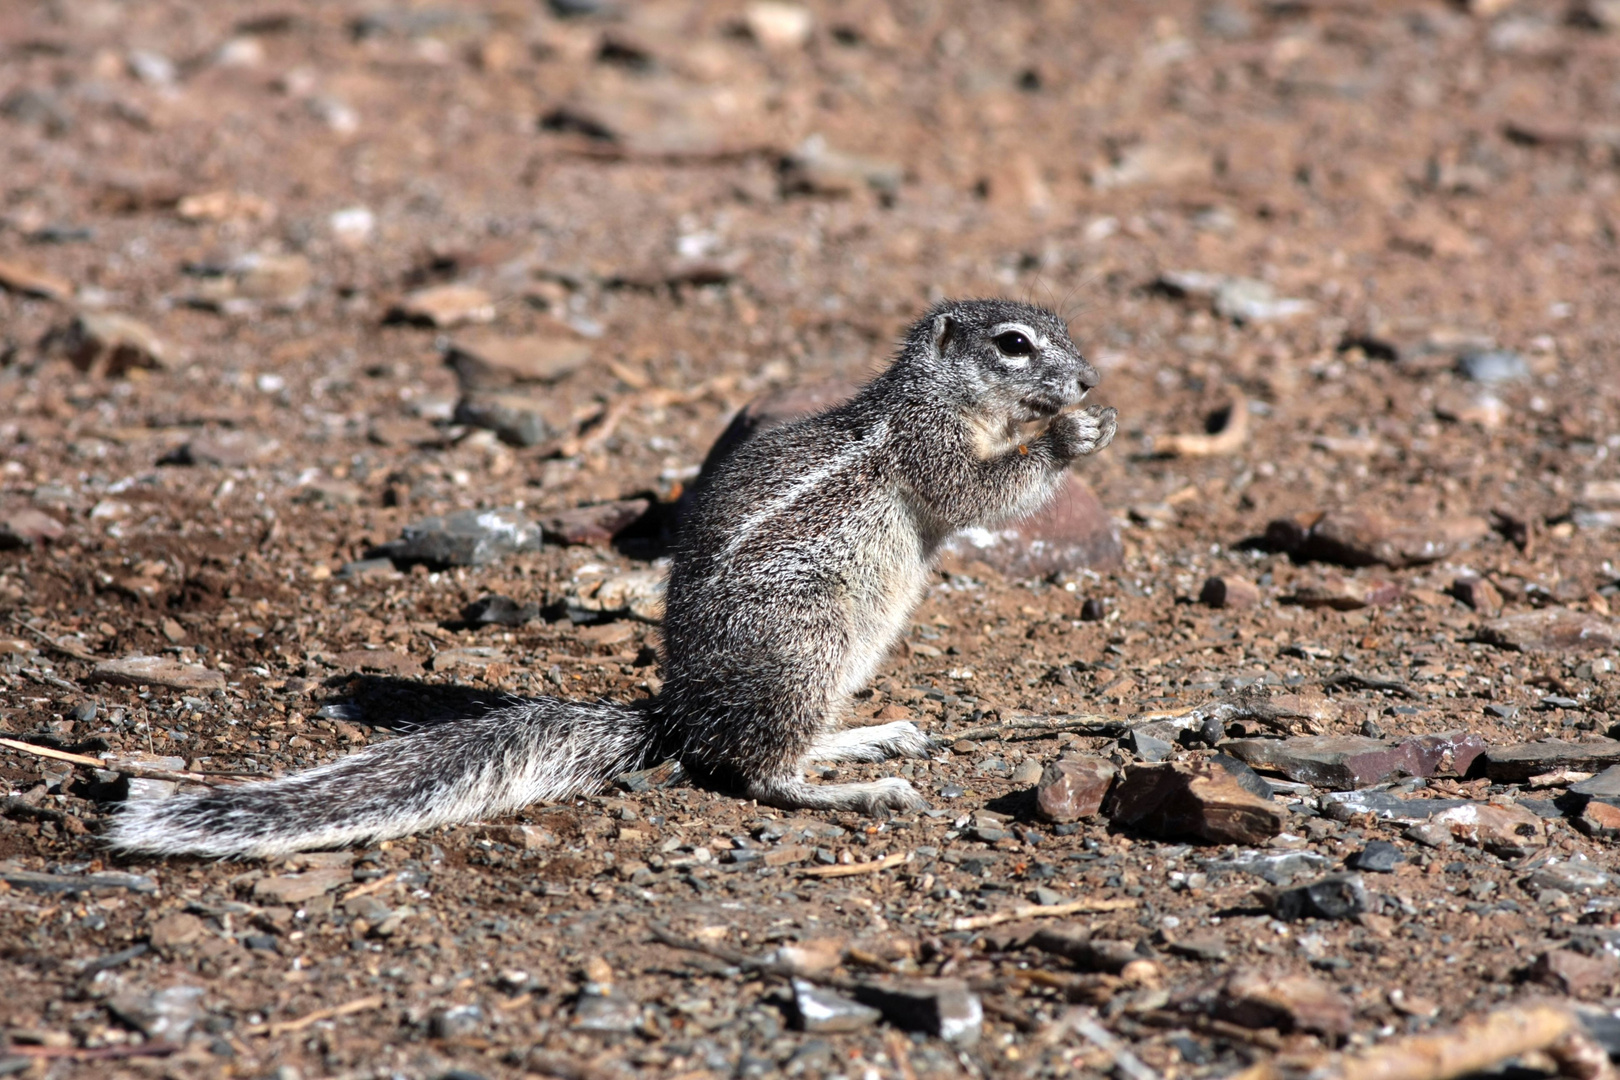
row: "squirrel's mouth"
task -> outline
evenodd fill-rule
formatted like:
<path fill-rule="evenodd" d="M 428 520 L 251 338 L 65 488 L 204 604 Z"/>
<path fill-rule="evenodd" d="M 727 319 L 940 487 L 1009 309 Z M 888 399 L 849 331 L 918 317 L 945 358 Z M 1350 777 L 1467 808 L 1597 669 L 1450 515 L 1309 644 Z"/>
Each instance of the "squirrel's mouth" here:
<path fill-rule="evenodd" d="M 1086 394 L 1083 390 L 1079 399 L 1072 401 L 1064 400 L 1056 396 L 1041 394 L 1027 396 L 1020 400 L 1020 406 L 1028 412 L 1030 419 L 1041 419 L 1053 417 L 1077 404 Z"/>

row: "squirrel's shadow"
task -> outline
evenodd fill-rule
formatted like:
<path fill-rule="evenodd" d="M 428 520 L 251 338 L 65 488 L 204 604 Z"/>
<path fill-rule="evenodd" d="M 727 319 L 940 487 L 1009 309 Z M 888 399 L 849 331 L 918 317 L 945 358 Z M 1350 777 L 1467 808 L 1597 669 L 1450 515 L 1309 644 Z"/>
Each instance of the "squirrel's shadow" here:
<path fill-rule="evenodd" d="M 511 694 L 452 683 L 429 683 L 398 677 L 359 674 L 335 676 L 325 681 L 326 696 L 318 702 L 325 709 L 346 706 L 342 720 L 372 728 L 406 733 L 439 724 L 476 719 L 488 713 L 530 699 Z"/>

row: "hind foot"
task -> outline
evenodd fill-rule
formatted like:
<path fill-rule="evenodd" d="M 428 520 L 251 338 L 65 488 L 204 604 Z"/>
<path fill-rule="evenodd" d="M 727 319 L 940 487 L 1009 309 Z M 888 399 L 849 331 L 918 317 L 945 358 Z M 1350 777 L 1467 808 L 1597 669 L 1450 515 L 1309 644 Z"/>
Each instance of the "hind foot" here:
<path fill-rule="evenodd" d="M 786 810 L 811 809 L 853 811 L 873 815 L 886 811 L 913 811 L 927 808 L 928 804 L 909 782 L 900 778 L 890 777 L 875 782 L 815 785 L 798 778 L 782 778 L 756 781 L 747 785 L 745 795 L 763 804 Z"/>
<path fill-rule="evenodd" d="M 898 721 L 866 727 L 847 728 L 825 734 L 816 741 L 805 755 L 805 760 L 836 762 L 876 762 L 898 757 L 926 757 L 931 746 L 931 740 L 908 721 Z"/>

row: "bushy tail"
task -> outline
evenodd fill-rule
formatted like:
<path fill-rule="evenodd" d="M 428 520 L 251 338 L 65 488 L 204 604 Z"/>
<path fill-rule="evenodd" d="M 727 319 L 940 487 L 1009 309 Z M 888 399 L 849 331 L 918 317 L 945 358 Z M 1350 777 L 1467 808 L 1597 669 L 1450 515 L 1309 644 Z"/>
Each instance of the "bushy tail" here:
<path fill-rule="evenodd" d="M 225 857 L 264 857 L 401 836 L 436 826 L 510 812 L 541 799 L 557 799 L 599 790 L 614 776 L 647 765 L 656 742 L 651 714 L 634 706 L 541 698 L 501 708 L 473 719 L 439 724 L 311 770 L 283 778 L 127 805 L 111 824 L 110 845 L 128 851 Z"/>

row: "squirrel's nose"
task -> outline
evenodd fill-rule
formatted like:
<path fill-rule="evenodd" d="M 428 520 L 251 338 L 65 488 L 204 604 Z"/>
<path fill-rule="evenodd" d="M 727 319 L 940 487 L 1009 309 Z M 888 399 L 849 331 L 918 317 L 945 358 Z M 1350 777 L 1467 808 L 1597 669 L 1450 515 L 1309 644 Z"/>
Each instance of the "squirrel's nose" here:
<path fill-rule="evenodd" d="M 1076 377 L 1081 389 L 1082 394 L 1088 392 L 1100 383 L 1100 376 L 1094 367 L 1082 357 L 1079 360 L 1078 369 Z"/>

